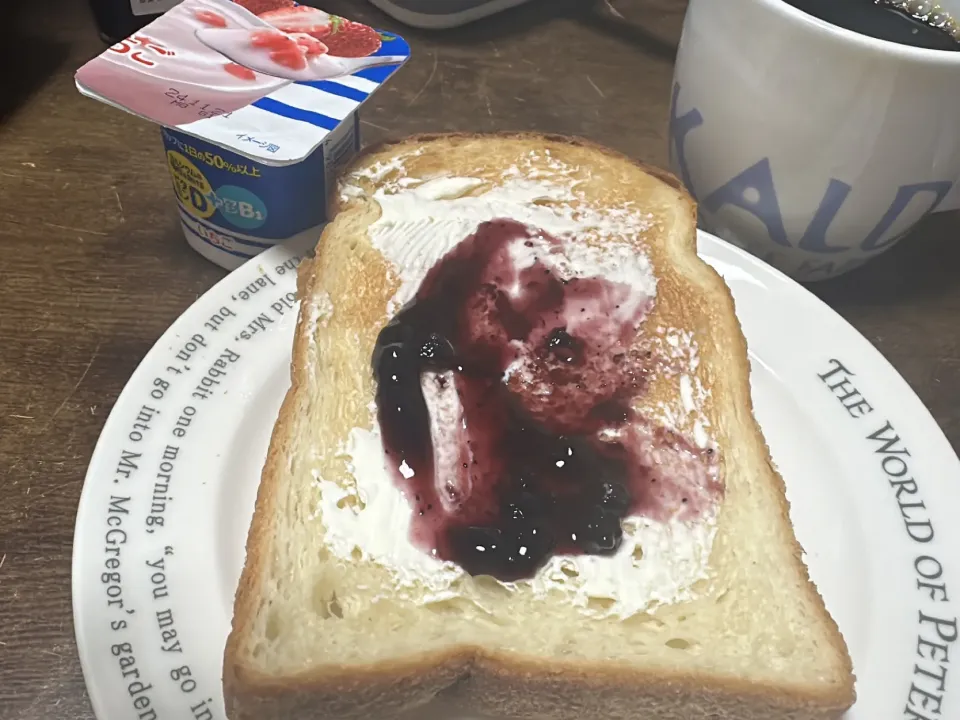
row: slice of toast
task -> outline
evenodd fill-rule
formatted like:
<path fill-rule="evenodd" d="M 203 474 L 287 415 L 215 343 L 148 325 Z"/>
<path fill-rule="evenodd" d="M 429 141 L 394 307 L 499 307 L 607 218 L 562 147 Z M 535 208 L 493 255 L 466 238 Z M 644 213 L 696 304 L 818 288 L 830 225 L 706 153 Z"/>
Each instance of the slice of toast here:
<path fill-rule="evenodd" d="M 695 203 L 672 176 L 581 140 L 536 134 L 423 136 L 381 146 L 363 153 L 339 179 L 333 221 L 324 229 L 315 257 L 302 263 L 298 284 L 302 302 L 293 351 L 292 384 L 279 414 L 261 481 L 224 662 L 224 688 L 228 718 L 238 720 L 436 717 L 812 720 L 838 719 L 855 700 L 854 679 L 845 643 L 808 576 L 790 521 L 783 485 L 752 413 L 746 346 L 727 285 L 696 253 Z M 598 317 L 573 328 L 628 328 L 588 359 L 599 364 L 600 387 L 613 381 L 620 409 L 616 422 L 598 414 L 586 442 L 611 458 L 609 441 L 631 462 L 630 509 L 621 513 L 622 538 L 614 549 L 554 543 L 530 572 L 498 572 L 521 558 L 514 552 L 502 565 L 469 565 L 448 535 L 424 533 L 423 506 L 390 448 L 405 426 L 388 414 L 385 376 L 370 369 L 386 324 L 438 286 L 441 265 L 471 243 L 446 297 L 470 300 L 476 278 L 487 291 L 503 278 L 480 271 L 485 246 L 508 237 L 503 246 L 518 268 L 537 264 L 569 294 L 603 276 L 623 296 L 595 295 L 578 310 Z M 497 397 L 528 391 L 519 409 L 560 436 L 595 413 L 566 412 L 582 385 L 563 385 L 542 355 L 530 354 L 486 388 Z M 461 483 L 439 516 L 431 504 L 428 517 L 453 522 L 483 487 L 462 486 L 456 437 L 469 432 L 465 407 L 438 402 L 439 370 L 420 389 L 429 419 L 433 481 L 446 470 Z M 516 451 L 515 434 L 487 422 L 486 429 Z M 629 364 L 632 381 L 622 383 L 607 356 Z M 588 502 L 570 516 L 575 523 L 592 511 Z M 454 465 L 437 449 L 456 446 Z M 458 384 L 469 372 L 459 366 L 451 379 Z M 528 292 L 519 284 L 499 295 Z M 433 299 L 434 312 L 450 310 Z"/>

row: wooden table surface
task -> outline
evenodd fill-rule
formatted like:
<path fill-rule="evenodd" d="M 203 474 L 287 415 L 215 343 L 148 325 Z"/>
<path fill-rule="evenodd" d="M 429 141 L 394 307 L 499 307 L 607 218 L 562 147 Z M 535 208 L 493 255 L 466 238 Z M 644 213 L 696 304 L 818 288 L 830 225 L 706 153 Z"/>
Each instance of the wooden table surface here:
<path fill-rule="evenodd" d="M 0 99 L 0 544 L 0 719 L 93 718 L 80 670 L 71 620 L 70 576 L 73 521 L 86 467 L 106 416 L 133 370 L 168 325 L 225 273 L 189 249 L 181 234 L 156 127 L 82 97 L 74 90 L 72 71 L 103 48 L 82 1 L 28 2 L 14 22 L 5 21 L 3 93 Z M 543 0 L 465 29 L 439 34 L 403 30 L 416 52 L 413 61 L 375 98 L 364 114 L 363 131 L 367 141 L 419 131 L 531 129 L 587 136 L 656 165 L 666 166 L 665 130 L 673 54 L 684 10 L 679 0 L 621 0 L 639 26 L 619 26 L 580 0 Z M 960 215 L 944 214 L 928 219 L 894 249 L 854 274 L 812 288 L 879 348 L 920 395 L 957 449 L 960 437 Z M 400 28 L 364 3 L 332 0 L 323 6 L 389 29 Z"/>

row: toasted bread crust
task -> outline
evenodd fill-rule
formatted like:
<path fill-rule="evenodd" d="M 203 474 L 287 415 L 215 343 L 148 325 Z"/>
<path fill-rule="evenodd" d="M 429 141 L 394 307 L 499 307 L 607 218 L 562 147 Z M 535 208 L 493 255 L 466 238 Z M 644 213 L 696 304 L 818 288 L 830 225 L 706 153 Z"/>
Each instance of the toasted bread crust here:
<path fill-rule="evenodd" d="M 286 466 L 287 438 L 306 370 L 306 352 L 312 330 L 301 308 L 296 330 L 291 367 L 291 387 L 285 398 L 271 438 L 246 547 L 246 561 L 236 595 L 232 628 L 225 651 L 223 683 L 228 717 L 233 720 L 304 720 L 321 716 L 333 720 L 372 716 L 388 718 L 450 716 L 451 709 L 477 717 L 548 718 L 555 720 L 584 720 L 588 718 L 633 718 L 686 719 L 694 707 L 698 718 L 735 718 L 763 720 L 829 720 L 840 717 L 855 701 L 852 668 L 843 638 L 809 579 L 799 544 L 794 540 L 793 561 L 819 611 L 834 652 L 844 658 L 848 682 L 800 690 L 760 686 L 748 681 L 681 672 L 649 671 L 522 657 L 464 647 L 358 667 L 312 670 L 280 678 L 264 675 L 244 662 L 245 636 L 255 615 L 271 546 L 276 509 L 276 489 Z M 732 295 L 720 275 L 703 262 L 700 280 L 711 302 L 700 308 L 729 340 L 733 363 L 723 368 L 744 416 L 753 418 L 746 342 L 735 315 Z M 362 152 L 345 172 L 363 165 L 370 155 L 431 142 L 491 138 L 574 145 L 629 162 L 678 191 L 689 211 L 691 227 L 696 226 L 696 205 L 677 178 L 665 171 L 638 162 L 584 139 L 534 133 L 466 134 L 425 134 L 375 145 Z M 763 454 L 766 478 L 780 496 L 780 521 L 790 524 L 784 482 L 772 464 L 766 442 L 754 420 L 749 439 L 752 451 Z M 323 287 L 320 261 L 325 251 L 324 232 L 314 258 L 304 260 L 299 269 L 298 288 L 300 299 L 312 297 Z M 696 232 L 690 232 L 682 252 L 696 255 Z M 334 185 L 329 204 L 332 218 L 338 209 L 339 199 Z"/>

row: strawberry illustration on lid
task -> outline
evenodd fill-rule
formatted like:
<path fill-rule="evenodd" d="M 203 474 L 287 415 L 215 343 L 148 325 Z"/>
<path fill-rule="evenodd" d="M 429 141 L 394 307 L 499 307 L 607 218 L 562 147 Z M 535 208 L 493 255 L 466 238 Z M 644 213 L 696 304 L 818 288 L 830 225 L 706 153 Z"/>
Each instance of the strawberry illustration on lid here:
<path fill-rule="evenodd" d="M 259 17 L 283 32 L 307 34 L 323 42 L 332 56 L 350 58 L 366 57 L 380 50 L 383 39 L 375 29 L 364 24 L 326 13 L 313 7 L 300 5 L 280 8 L 259 13 Z"/>
<path fill-rule="evenodd" d="M 333 15 L 327 34 L 316 36 L 325 43 L 331 55 L 342 57 L 363 57 L 371 55 L 380 49 L 382 42 L 381 36 L 371 27 L 364 24 Z"/>
<path fill-rule="evenodd" d="M 250 37 L 251 43 L 254 47 L 268 49 L 270 59 L 280 65 L 293 70 L 304 70 L 307 66 L 307 58 L 327 54 L 327 48 L 323 43 L 312 36 L 302 33 L 296 33 L 288 34 L 278 30 L 265 29 L 253 32 Z"/>
<path fill-rule="evenodd" d="M 258 17 L 284 33 L 303 33 L 316 36 L 327 31 L 332 22 L 333 16 L 319 9 L 303 5 L 289 6 L 258 13 Z"/>
<path fill-rule="evenodd" d="M 296 6 L 294 0 L 234 0 L 234 2 L 252 13 L 256 15 L 261 15 L 262 13 L 283 8 L 288 8 Z"/>

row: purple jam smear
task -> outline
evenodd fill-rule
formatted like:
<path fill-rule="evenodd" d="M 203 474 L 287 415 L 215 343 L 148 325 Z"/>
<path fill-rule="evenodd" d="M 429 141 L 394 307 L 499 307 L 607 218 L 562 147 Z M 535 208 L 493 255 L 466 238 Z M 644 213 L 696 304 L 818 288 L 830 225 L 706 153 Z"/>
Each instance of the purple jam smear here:
<path fill-rule="evenodd" d="M 675 516 L 692 520 L 714 502 L 721 489 L 711 470 L 716 459 L 677 433 L 654 426 L 632 409 L 629 401 L 641 395 L 661 359 L 635 343 L 638 328 L 653 305 L 642 289 L 599 277 L 561 278 L 550 255 L 562 249 L 558 239 L 509 219 L 486 222 L 432 267 L 415 296 L 379 334 L 372 360 L 377 382 L 376 403 L 387 465 L 413 507 L 412 540 L 428 554 L 460 565 L 467 573 L 511 581 L 532 577 L 552 555 L 613 555 L 621 544 L 623 519 L 634 514 L 660 520 Z M 525 253 L 528 261 L 518 265 L 517 256 Z"/>

